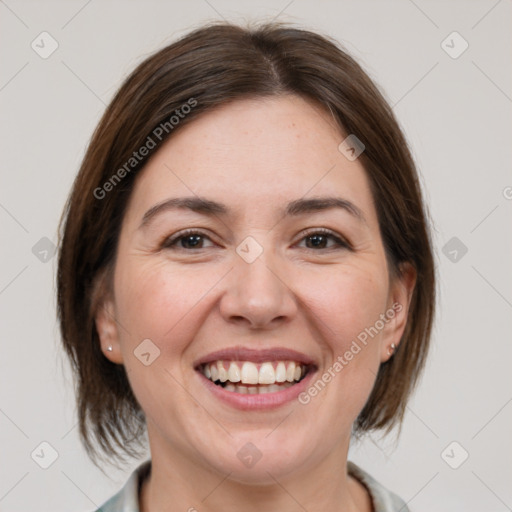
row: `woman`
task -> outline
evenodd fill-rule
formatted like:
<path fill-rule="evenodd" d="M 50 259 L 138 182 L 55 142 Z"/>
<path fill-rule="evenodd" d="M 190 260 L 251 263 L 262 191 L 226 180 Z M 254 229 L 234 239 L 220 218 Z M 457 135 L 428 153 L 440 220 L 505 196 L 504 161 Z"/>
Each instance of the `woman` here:
<path fill-rule="evenodd" d="M 429 234 L 416 171 L 403 135 L 388 105 L 361 67 L 333 42 L 318 34 L 274 24 L 248 29 L 224 23 L 200 28 L 148 58 L 128 77 L 106 111 L 94 135 L 73 188 L 63 220 L 58 273 L 58 303 L 63 342 L 76 371 L 81 438 L 94 461 L 101 452 L 108 457 L 136 456 L 147 428 L 151 458 L 135 471 L 123 489 L 100 509 L 104 511 L 231 510 L 285 510 L 406 511 L 407 504 L 346 458 L 351 436 L 400 424 L 410 394 L 426 359 L 434 310 L 434 268 Z"/>

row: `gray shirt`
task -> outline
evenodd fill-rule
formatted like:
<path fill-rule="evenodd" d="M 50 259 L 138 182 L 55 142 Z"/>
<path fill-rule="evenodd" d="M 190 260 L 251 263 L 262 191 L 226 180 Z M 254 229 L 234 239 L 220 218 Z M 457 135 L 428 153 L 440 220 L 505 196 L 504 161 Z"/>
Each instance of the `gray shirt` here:
<path fill-rule="evenodd" d="M 348 461 L 347 467 L 348 473 L 364 485 L 368 490 L 373 504 L 374 512 L 409 512 L 409 509 L 402 499 L 384 487 L 371 476 L 351 461 Z M 99 508 L 96 512 L 140 512 L 139 505 L 139 495 L 141 484 L 145 477 L 149 474 L 151 461 L 147 461 L 142 464 L 133 472 L 124 486 L 119 492 Z"/>

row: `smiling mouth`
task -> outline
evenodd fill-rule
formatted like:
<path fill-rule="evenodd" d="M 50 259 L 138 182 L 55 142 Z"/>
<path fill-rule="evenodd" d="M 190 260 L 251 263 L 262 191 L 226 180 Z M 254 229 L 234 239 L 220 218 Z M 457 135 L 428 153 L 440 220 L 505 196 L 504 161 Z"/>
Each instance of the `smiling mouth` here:
<path fill-rule="evenodd" d="M 295 385 L 303 379 L 313 366 L 293 361 L 269 361 L 257 364 L 250 361 L 230 361 L 218 360 L 200 365 L 198 370 L 208 379 L 225 390 L 236 393 L 247 394 L 260 394 L 275 393 Z"/>

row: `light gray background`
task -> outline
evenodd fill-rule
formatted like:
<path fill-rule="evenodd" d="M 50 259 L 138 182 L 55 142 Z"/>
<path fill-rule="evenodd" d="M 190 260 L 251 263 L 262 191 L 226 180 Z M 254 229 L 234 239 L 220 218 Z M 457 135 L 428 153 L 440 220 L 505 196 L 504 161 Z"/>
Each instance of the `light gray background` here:
<path fill-rule="evenodd" d="M 0 271 L 1 342 L 0 435 L 0 511 L 87 511 L 98 506 L 122 485 L 129 472 L 107 470 L 110 480 L 88 460 L 78 440 L 72 381 L 60 345 L 55 317 L 54 278 L 56 259 L 35 244 L 44 236 L 55 242 L 58 218 L 90 136 L 106 105 L 128 72 L 147 55 L 207 20 L 224 18 L 237 21 L 274 17 L 328 33 L 343 43 L 384 90 L 408 136 L 422 174 L 422 180 L 433 219 L 440 281 L 439 307 L 430 362 L 419 389 L 409 406 L 399 443 L 390 438 L 377 443 L 369 439 L 352 449 L 351 458 L 404 498 L 413 511 L 512 511 L 512 407 L 510 322 L 512 309 L 511 232 L 512 203 L 511 146 L 511 1 L 329 1 L 283 0 L 247 2 L 221 0 L 161 1 L 28 1 L 0 0 L 0 102 L 2 111 L 0 215 L 2 245 Z M 41 58 L 30 46 L 43 30 L 49 32 L 60 46 L 48 59 Z M 43 440 L 51 444 L 59 458 L 47 469 L 42 469 L 30 456 Z M 455 30 L 470 44 L 468 50 L 453 60 L 440 45 Z M 455 236 L 469 249 L 463 257 L 459 249 L 442 249 Z M 445 42 L 456 52 L 462 42 L 452 37 Z M 461 462 L 464 449 L 470 456 L 457 470 L 450 467 Z M 452 441 L 459 443 L 454 449 L 441 454 Z"/>

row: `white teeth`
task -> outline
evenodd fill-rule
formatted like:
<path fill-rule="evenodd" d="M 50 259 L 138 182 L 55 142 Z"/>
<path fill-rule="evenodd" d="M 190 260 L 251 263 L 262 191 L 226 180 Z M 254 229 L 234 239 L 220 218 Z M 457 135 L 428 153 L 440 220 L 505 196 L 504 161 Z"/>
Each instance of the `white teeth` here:
<path fill-rule="evenodd" d="M 257 367 L 254 363 L 250 362 L 244 362 L 242 367 L 241 374 L 241 379 L 242 383 L 247 384 L 258 384 L 259 377 L 259 373 Z"/>
<path fill-rule="evenodd" d="M 239 385 L 237 386 L 236 387 L 236 391 L 239 393 L 243 394 L 247 394 L 248 392 L 248 387 L 246 386 Z"/>
<path fill-rule="evenodd" d="M 290 362 L 287 368 L 286 375 L 286 380 L 289 382 L 293 382 L 295 377 L 295 370 L 296 366 L 294 362 Z"/>
<path fill-rule="evenodd" d="M 228 374 L 225 368 L 224 369 L 223 361 L 217 361 L 217 365 L 218 371 L 219 372 L 218 377 L 221 382 L 226 382 L 228 379 Z"/>
<path fill-rule="evenodd" d="M 219 379 L 219 374 L 218 369 L 216 364 L 212 364 L 211 366 L 210 364 L 210 369 L 211 375 L 210 379 L 214 382 Z"/>
<path fill-rule="evenodd" d="M 259 372 L 258 383 L 261 384 L 274 384 L 275 380 L 275 372 L 272 363 L 266 362 L 261 365 Z"/>
<path fill-rule="evenodd" d="M 279 383 L 285 382 L 286 380 L 286 367 L 284 362 L 280 361 L 277 365 L 275 373 L 275 381 Z"/>
<path fill-rule="evenodd" d="M 236 363 L 232 362 L 231 362 L 229 367 L 228 374 L 228 380 L 231 382 L 236 383 L 241 381 L 240 370 L 240 369 Z"/>
<path fill-rule="evenodd" d="M 276 384 L 293 383 L 300 381 L 306 372 L 306 367 L 302 364 L 291 361 L 264 362 L 259 365 L 249 361 L 230 361 L 226 362 L 227 370 L 222 359 L 203 365 L 202 371 L 205 377 L 214 382 L 220 381 L 221 383 L 234 384 L 240 383 L 241 385 L 258 384 L 262 388 Z"/>
<path fill-rule="evenodd" d="M 226 385 L 224 389 L 228 391 L 234 391 L 232 392 L 236 391 L 236 386 L 233 384 L 230 383 L 226 384 Z"/>

